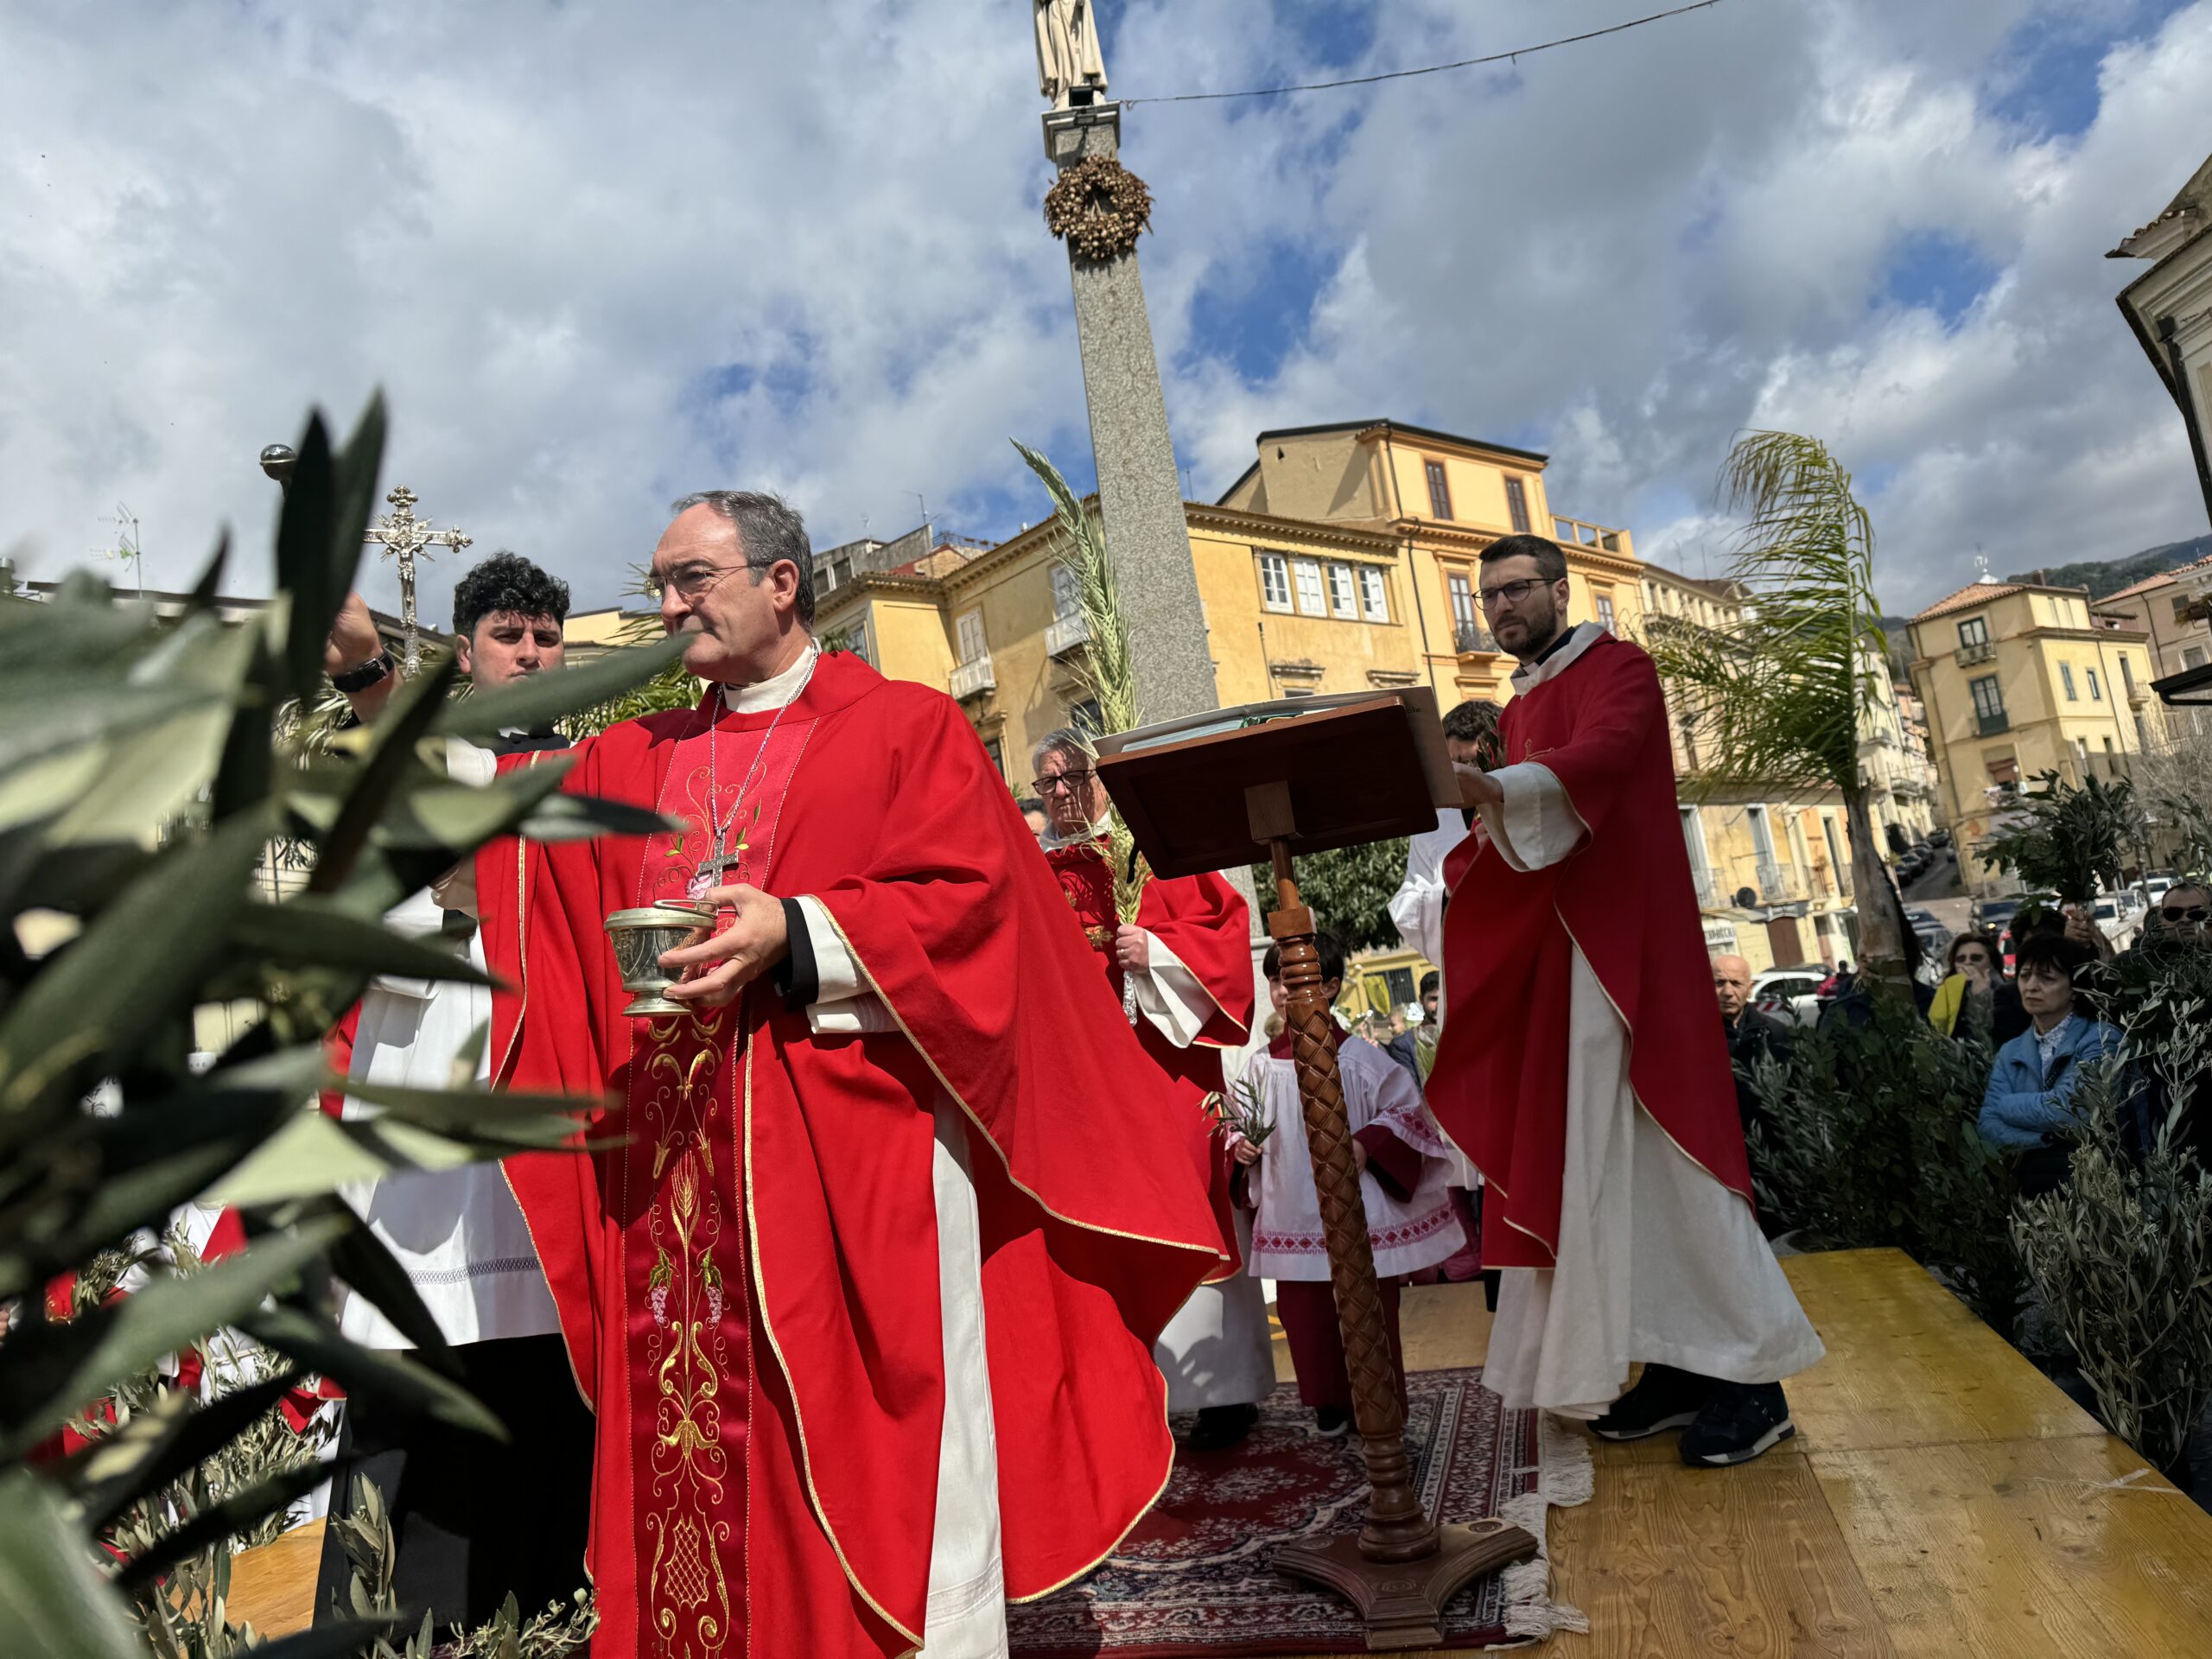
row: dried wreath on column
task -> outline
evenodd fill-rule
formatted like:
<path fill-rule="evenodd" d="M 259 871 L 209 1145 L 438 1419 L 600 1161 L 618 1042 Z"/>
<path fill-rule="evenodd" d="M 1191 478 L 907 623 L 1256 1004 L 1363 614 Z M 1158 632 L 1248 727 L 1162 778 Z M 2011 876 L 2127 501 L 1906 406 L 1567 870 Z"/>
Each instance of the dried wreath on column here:
<path fill-rule="evenodd" d="M 1140 233 L 1149 228 L 1150 194 L 1143 181 L 1110 156 L 1094 154 L 1065 168 L 1045 200 L 1045 215 L 1052 234 L 1068 242 L 1075 254 L 1089 262 L 1103 263 L 1135 250 Z"/>

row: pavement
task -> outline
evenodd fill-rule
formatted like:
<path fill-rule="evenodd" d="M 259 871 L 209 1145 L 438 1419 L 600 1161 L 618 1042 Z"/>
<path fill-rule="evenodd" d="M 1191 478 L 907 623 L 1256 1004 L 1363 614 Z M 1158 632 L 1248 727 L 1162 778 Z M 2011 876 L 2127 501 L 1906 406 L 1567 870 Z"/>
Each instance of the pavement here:
<path fill-rule="evenodd" d="M 1902 890 L 1905 904 L 1933 913 L 1948 934 L 1955 936 L 1967 930 L 1970 921 L 1972 900 L 1967 894 L 1955 849 L 1945 849 L 1945 855 Z"/>

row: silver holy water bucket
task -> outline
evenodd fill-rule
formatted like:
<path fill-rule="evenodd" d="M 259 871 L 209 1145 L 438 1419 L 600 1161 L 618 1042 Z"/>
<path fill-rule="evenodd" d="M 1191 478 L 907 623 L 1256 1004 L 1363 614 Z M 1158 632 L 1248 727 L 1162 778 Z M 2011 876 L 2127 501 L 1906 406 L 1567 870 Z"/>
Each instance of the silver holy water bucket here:
<path fill-rule="evenodd" d="M 680 976 L 670 973 L 658 960 L 663 953 L 683 945 L 690 937 L 713 925 L 712 913 L 687 905 L 663 901 L 648 906 L 616 911 L 605 917 L 603 926 L 613 951 L 623 988 L 636 995 L 622 1013 L 628 1017 L 678 1014 L 687 1011 L 684 1005 L 667 999 L 663 994 Z"/>

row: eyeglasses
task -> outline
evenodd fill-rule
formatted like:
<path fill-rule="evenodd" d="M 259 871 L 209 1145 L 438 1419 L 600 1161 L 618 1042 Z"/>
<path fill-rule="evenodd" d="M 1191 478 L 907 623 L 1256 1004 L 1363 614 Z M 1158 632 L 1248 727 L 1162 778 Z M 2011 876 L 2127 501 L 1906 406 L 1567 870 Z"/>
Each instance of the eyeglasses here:
<path fill-rule="evenodd" d="M 1090 770 L 1073 770 L 1057 774 L 1036 778 L 1032 780 L 1033 788 L 1039 797 L 1051 794 L 1057 789 L 1064 788 L 1071 791 L 1078 791 L 1087 786 L 1096 773 Z"/>
<path fill-rule="evenodd" d="M 2203 925 L 2212 918 L 2212 906 L 2198 905 L 2185 906 L 2161 906 L 2160 915 L 2168 924 Z"/>
<path fill-rule="evenodd" d="M 1503 605 L 1517 606 L 1535 590 L 1550 587 L 1550 583 L 1540 577 L 1503 583 L 1493 588 L 1485 588 L 1480 590 L 1481 605 L 1485 611 L 1494 611 Z"/>
<path fill-rule="evenodd" d="M 665 579 L 657 572 L 648 571 L 643 584 L 646 595 L 658 602 L 671 588 L 686 600 L 695 600 L 702 596 L 728 576 L 749 567 L 744 564 L 726 567 L 704 564 L 691 564 L 680 567 Z"/>

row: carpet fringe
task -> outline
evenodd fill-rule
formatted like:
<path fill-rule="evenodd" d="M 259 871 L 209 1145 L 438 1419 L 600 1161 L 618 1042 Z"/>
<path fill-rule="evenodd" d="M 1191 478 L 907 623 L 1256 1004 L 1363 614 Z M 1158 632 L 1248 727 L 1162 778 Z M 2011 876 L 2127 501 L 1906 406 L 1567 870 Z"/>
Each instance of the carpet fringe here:
<path fill-rule="evenodd" d="M 1550 1569 L 1547 1537 L 1547 1510 L 1553 1506 L 1573 1506 L 1589 1502 L 1594 1495 L 1594 1463 L 1588 1440 L 1578 1426 L 1562 1423 L 1548 1413 L 1540 1414 L 1539 1480 L 1536 1490 L 1506 1501 L 1500 1510 L 1501 1518 L 1533 1534 L 1538 1543 L 1537 1556 L 1504 1568 L 1500 1583 L 1506 1599 L 1504 1627 L 1510 1637 L 1539 1641 L 1561 1631 L 1588 1633 L 1590 1621 L 1580 1610 L 1550 1597 Z"/>

